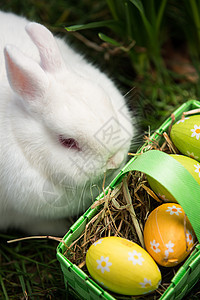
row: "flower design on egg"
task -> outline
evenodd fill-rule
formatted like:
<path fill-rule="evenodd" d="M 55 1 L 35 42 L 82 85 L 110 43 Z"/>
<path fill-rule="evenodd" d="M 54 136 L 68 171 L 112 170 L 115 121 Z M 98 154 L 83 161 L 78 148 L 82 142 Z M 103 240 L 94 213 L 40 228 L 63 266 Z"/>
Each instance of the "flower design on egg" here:
<path fill-rule="evenodd" d="M 137 264 L 142 265 L 142 263 L 144 260 L 144 258 L 143 258 L 141 253 L 140 253 L 135 250 L 131 251 L 133 252 L 128 252 L 128 255 L 131 257 L 128 257 L 128 260 L 133 261 L 131 262 L 135 265 Z"/>
<path fill-rule="evenodd" d="M 171 248 L 173 248 L 175 244 L 170 241 L 166 244 L 165 245 L 167 248 L 167 250 L 165 250 L 165 258 L 167 259 L 169 257 L 169 253 L 173 253 L 175 251 Z"/>
<path fill-rule="evenodd" d="M 192 152 L 186 151 L 186 155 L 190 157 L 191 158 L 198 160 L 200 158 L 197 156 Z"/>
<path fill-rule="evenodd" d="M 100 239 L 92 244 L 95 246 L 98 244 L 101 244 L 102 243 L 102 239 Z"/>
<path fill-rule="evenodd" d="M 188 117 L 181 119 L 175 123 L 177 124 L 185 122 L 185 120 L 188 120 L 190 118 Z"/>
<path fill-rule="evenodd" d="M 141 287 L 143 288 L 147 288 L 151 286 L 152 286 L 151 280 L 149 280 L 146 278 L 145 277 L 143 282 L 140 282 Z"/>
<path fill-rule="evenodd" d="M 176 214 L 178 217 L 181 212 L 182 214 L 182 212 L 181 208 L 177 207 L 174 205 L 169 207 L 168 208 L 166 211 L 167 212 L 171 213 L 169 214 L 171 215 Z"/>
<path fill-rule="evenodd" d="M 192 243 L 193 244 L 194 243 L 194 239 L 192 234 L 188 229 L 186 232 L 186 240 L 189 245 Z"/>
<path fill-rule="evenodd" d="M 196 137 L 197 140 L 199 140 L 200 134 L 200 126 L 194 125 L 194 129 L 191 129 L 192 133 L 191 137 Z"/>
<path fill-rule="evenodd" d="M 198 174 L 200 178 L 200 176 L 200 164 L 194 165 L 195 169 L 196 167 L 195 172 L 198 173 Z"/>
<path fill-rule="evenodd" d="M 155 243 L 157 242 L 154 240 L 151 242 L 150 240 L 151 248 L 155 253 L 157 253 L 161 251 L 159 248 L 159 243 Z"/>
<path fill-rule="evenodd" d="M 110 272 L 110 271 L 109 267 L 113 264 L 110 262 L 109 261 L 109 257 L 105 257 L 105 259 L 102 255 L 100 260 L 96 260 L 96 261 L 98 264 L 97 269 L 100 269 L 103 274 L 104 272 L 105 271 Z"/>

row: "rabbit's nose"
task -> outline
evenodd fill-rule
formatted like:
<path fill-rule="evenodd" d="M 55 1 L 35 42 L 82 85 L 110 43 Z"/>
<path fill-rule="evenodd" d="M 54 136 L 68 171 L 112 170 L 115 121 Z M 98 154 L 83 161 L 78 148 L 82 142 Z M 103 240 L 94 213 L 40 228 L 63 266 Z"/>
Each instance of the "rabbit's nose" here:
<path fill-rule="evenodd" d="M 118 152 L 113 155 L 108 159 L 106 167 L 108 168 L 106 169 L 115 169 L 119 168 L 119 167 L 122 163 L 123 162 L 125 157 L 124 153 L 119 151 L 120 152 Z"/>

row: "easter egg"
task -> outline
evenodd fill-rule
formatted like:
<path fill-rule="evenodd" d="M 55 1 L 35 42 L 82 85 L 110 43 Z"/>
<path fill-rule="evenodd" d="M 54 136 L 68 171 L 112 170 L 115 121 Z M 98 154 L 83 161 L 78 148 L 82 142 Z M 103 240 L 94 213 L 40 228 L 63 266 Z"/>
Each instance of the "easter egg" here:
<path fill-rule="evenodd" d="M 145 224 L 144 231 L 144 240 L 146 249 L 156 262 L 161 265 L 167 267 L 171 267 L 176 265 L 183 261 L 190 253 L 195 241 L 195 234 L 189 221 L 180 205 L 175 203 L 165 203 L 153 210 L 150 214 Z"/>
<path fill-rule="evenodd" d="M 194 116 L 187 117 L 175 123 L 172 127 L 170 135 L 172 141 L 177 148 L 181 153 L 185 155 L 193 158 L 199 161 L 200 161 L 200 115 L 192 115 Z"/>
<path fill-rule="evenodd" d="M 189 157 L 182 155 L 170 154 L 170 156 L 171 156 L 184 166 L 191 174 L 198 183 L 200 184 L 200 164 L 195 160 Z M 157 194 L 159 198 L 166 202 L 177 202 L 175 198 L 166 190 L 164 186 L 163 186 L 158 182 L 156 180 L 149 176 L 147 176 L 147 179 L 150 186 L 153 191 Z M 172 185 L 176 179 L 176 177 L 174 173 L 174 177 L 168 179 L 172 181 Z"/>
<path fill-rule="evenodd" d="M 161 274 L 157 265 L 150 255 L 141 247 L 135 243 L 123 238 L 117 237 L 106 237 L 100 239 L 91 245 L 86 255 L 86 265 L 90 274 L 99 284 L 113 292 L 125 295 L 140 295 L 148 293 L 156 289 L 161 281 Z"/>

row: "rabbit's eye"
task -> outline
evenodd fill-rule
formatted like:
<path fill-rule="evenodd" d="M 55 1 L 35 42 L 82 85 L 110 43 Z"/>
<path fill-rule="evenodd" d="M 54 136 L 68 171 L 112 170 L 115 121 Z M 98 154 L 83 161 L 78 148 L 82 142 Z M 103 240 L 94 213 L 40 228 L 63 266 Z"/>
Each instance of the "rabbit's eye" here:
<path fill-rule="evenodd" d="M 80 150 L 78 142 L 76 140 L 72 138 L 64 138 L 63 136 L 59 136 L 59 140 L 62 145 L 67 148 L 71 149 Z"/>

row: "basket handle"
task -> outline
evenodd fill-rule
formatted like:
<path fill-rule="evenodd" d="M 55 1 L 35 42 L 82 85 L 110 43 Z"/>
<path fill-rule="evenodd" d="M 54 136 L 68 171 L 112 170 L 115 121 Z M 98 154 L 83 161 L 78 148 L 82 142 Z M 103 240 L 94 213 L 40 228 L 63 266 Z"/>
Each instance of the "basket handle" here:
<path fill-rule="evenodd" d="M 126 173 L 130 171 L 139 171 L 145 173 L 150 176 L 156 180 L 167 189 L 182 207 L 188 217 L 195 232 L 198 240 L 200 243 L 200 186 L 198 183 L 188 171 L 179 162 L 169 155 L 161 151 L 157 150 L 150 150 L 138 156 L 130 161 L 122 170 L 121 177 Z"/>

